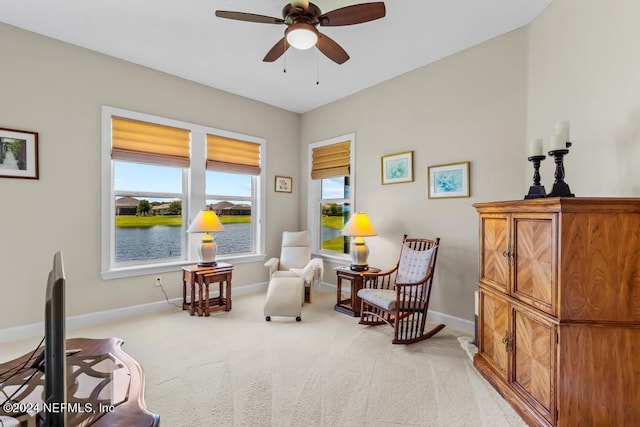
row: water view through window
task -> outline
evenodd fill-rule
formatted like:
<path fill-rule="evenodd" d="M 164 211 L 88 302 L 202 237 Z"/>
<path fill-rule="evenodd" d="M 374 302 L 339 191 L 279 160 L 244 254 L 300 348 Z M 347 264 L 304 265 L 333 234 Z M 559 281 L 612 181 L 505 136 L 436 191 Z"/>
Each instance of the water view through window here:
<path fill-rule="evenodd" d="M 321 195 L 322 201 L 320 206 L 321 224 L 321 249 L 327 251 L 342 253 L 349 253 L 349 238 L 341 235 L 341 231 L 349 217 L 350 213 L 350 204 L 344 200 L 349 199 L 349 177 L 336 177 L 336 178 L 321 179 Z"/>
<path fill-rule="evenodd" d="M 182 201 L 179 195 L 182 190 L 182 168 L 172 167 L 114 161 L 115 215 L 115 262 L 120 265 L 129 265 L 160 262 L 185 259 L 186 236 L 186 226 L 183 222 Z M 248 253 L 253 250 L 252 227 L 252 177 L 248 175 L 206 171 L 207 194 L 217 194 L 207 198 L 206 207 L 215 211 L 225 228 L 222 232 L 212 233 L 218 245 L 218 255 Z M 160 193 L 174 193 L 177 197 L 158 197 Z M 196 234 L 191 238 L 200 239 L 202 235 Z"/>

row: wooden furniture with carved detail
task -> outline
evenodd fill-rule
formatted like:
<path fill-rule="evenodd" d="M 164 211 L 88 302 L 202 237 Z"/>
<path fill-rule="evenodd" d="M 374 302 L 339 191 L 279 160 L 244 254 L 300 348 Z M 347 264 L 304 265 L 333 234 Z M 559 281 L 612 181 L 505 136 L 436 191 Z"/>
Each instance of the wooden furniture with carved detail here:
<path fill-rule="evenodd" d="M 138 363 L 121 349 L 122 340 L 115 338 L 96 339 L 82 338 L 75 338 L 66 340 L 66 348 L 80 350 L 67 357 L 68 378 L 67 403 L 69 407 L 67 414 L 67 425 L 103 427 L 112 426 L 149 427 L 159 425 L 159 415 L 149 412 L 145 406 L 144 397 L 145 390 L 143 369 Z M 0 398 L 3 402 L 7 393 L 11 394 L 19 386 L 24 385 L 12 399 L 15 405 L 9 404 L 0 407 L 0 417 L 5 416 L 16 418 L 22 425 L 41 425 L 37 422 L 42 417 L 42 413 L 10 412 L 9 408 L 37 408 L 44 411 L 44 403 L 41 399 L 44 394 L 45 376 L 35 371 L 31 364 L 36 357 L 36 353 L 31 352 L 23 356 L 0 365 L 0 373 L 5 373 L 5 377 L 0 376 Z"/>
<path fill-rule="evenodd" d="M 478 328 L 478 351 L 473 364 L 530 425 L 569 426 L 640 425 L 640 257 L 640 199 L 624 198 L 544 198 L 531 200 L 474 204 L 480 216 L 480 290 Z"/>

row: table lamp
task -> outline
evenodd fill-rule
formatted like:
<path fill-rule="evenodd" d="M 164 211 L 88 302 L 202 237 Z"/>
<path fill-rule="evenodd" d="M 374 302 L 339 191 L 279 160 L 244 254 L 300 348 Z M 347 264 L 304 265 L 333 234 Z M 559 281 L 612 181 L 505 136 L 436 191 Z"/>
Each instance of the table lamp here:
<path fill-rule="evenodd" d="M 200 257 L 200 261 L 197 265 L 201 267 L 217 266 L 215 259 L 217 250 L 217 245 L 213 237 L 209 233 L 213 232 L 224 231 L 224 228 L 214 211 L 210 210 L 201 210 L 188 228 L 187 232 L 192 233 L 205 233 L 202 238 L 199 246 L 198 247 L 198 252 Z"/>
<path fill-rule="evenodd" d="M 352 259 L 351 270 L 358 271 L 364 271 L 368 269 L 367 259 L 369 254 L 369 250 L 363 238 L 364 237 L 377 235 L 377 233 L 366 214 L 361 212 L 357 212 L 352 215 L 340 233 L 344 236 L 354 237 L 351 243 L 350 253 Z"/>

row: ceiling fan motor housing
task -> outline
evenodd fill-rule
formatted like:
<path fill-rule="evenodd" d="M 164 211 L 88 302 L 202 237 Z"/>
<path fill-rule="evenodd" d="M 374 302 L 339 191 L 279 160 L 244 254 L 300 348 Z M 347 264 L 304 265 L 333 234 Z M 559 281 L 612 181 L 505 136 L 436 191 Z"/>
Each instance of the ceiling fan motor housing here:
<path fill-rule="evenodd" d="M 318 24 L 319 20 L 318 18 L 322 13 L 318 6 L 310 2 L 306 10 L 298 6 L 293 6 L 290 4 L 285 5 L 282 11 L 282 16 L 288 26 L 299 22 L 307 23 L 314 26 Z"/>

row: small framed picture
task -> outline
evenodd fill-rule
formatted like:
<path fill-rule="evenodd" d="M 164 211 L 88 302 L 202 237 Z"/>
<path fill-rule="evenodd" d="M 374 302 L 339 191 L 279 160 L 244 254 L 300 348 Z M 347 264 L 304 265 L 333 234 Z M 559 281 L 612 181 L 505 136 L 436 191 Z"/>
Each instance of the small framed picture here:
<path fill-rule="evenodd" d="M 39 179 L 38 158 L 38 133 L 34 132 L 0 128 L 0 177 L 12 178 Z"/>
<path fill-rule="evenodd" d="M 463 162 L 448 164 L 428 166 L 428 198 L 443 198 L 466 197 L 470 197 L 469 183 L 470 185 L 469 172 L 470 162 Z"/>
<path fill-rule="evenodd" d="M 278 192 L 282 192 L 291 193 L 292 191 L 292 177 L 280 176 L 275 176 L 275 191 Z"/>
<path fill-rule="evenodd" d="M 381 161 L 381 170 L 382 184 L 393 184 L 413 181 L 413 151 L 406 152 L 382 156 Z"/>

